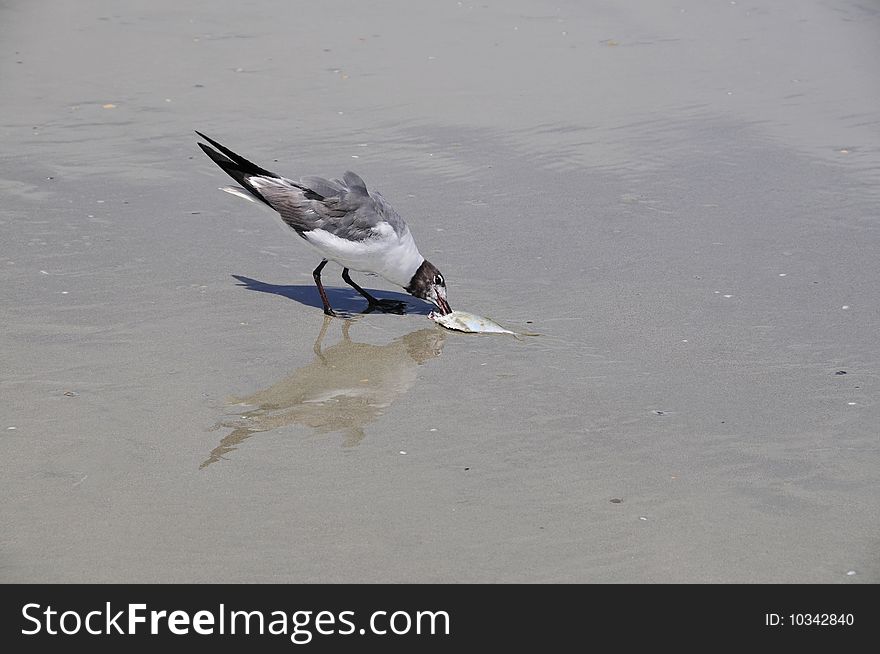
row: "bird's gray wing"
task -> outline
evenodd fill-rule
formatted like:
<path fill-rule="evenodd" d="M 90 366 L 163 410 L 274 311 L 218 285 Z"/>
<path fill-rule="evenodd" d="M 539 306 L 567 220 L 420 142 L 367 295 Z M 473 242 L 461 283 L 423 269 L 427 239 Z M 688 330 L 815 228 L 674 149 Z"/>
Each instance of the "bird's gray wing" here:
<path fill-rule="evenodd" d="M 359 241 L 375 236 L 375 230 L 381 222 L 386 222 L 400 235 L 406 230 L 405 222 L 379 193 L 369 193 L 363 180 L 353 172 L 346 172 L 342 179 L 329 180 L 321 177 L 309 177 L 296 182 L 282 178 L 251 179 L 263 197 L 281 216 L 284 222 L 301 234 L 317 228 L 348 240 Z"/>

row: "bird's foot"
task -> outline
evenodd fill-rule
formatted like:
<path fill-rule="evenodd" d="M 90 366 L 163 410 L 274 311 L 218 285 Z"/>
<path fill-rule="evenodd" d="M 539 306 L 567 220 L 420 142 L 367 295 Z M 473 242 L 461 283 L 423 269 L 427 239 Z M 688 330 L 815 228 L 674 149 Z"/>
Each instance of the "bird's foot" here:
<path fill-rule="evenodd" d="M 363 312 L 365 314 L 374 312 L 389 313 L 400 315 L 404 315 L 406 312 L 406 303 L 402 301 L 386 299 L 380 299 L 369 303 L 367 307 Z"/>

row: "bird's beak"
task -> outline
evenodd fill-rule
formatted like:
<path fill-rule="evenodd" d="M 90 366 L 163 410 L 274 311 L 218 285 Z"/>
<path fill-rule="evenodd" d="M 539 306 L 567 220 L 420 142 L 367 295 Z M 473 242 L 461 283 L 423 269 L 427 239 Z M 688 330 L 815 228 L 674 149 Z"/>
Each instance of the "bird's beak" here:
<path fill-rule="evenodd" d="M 449 304 L 445 298 L 437 298 L 436 304 L 440 310 L 442 315 L 448 315 L 452 310 Z"/>

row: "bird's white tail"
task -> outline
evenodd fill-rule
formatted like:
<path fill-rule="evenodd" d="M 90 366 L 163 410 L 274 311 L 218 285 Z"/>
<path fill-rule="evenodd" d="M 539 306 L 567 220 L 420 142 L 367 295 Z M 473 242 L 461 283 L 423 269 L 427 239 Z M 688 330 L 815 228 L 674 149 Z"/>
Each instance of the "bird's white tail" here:
<path fill-rule="evenodd" d="M 231 194 L 256 203 L 257 199 L 249 192 L 245 189 L 241 187 L 235 186 L 228 186 L 226 187 L 220 187 L 219 191 L 220 190 L 224 191 Z"/>

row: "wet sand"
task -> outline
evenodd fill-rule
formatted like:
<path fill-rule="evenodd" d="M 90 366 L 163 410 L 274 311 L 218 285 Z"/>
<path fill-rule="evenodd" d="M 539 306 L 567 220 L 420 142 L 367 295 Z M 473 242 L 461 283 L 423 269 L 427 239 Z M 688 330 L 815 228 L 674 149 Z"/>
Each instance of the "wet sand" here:
<path fill-rule="evenodd" d="M 0 165 L 0 341 L 1 579 L 10 582 L 879 582 L 880 372 L 880 139 L 877 120 L 880 11 L 860 3 L 548 2 L 383 4 L 352 8 L 345 4 L 160 2 L 0 5 L 0 131 L 5 149 Z M 445 273 L 452 305 L 542 336 L 528 339 L 446 332 L 425 318 L 430 308 L 411 297 L 407 316 L 372 314 L 326 323 L 310 276 L 317 258 L 262 210 L 216 190 L 227 179 L 196 147 L 196 128 L 282 175 L 336 175 L 353 168 L 406 217 L 424 254 Z M 330 265 L 323 275 L 335 305 L 357 312 L 362 304 Z M 380 278 L 354 276 L 381 297 L 404 298 Z"/>

